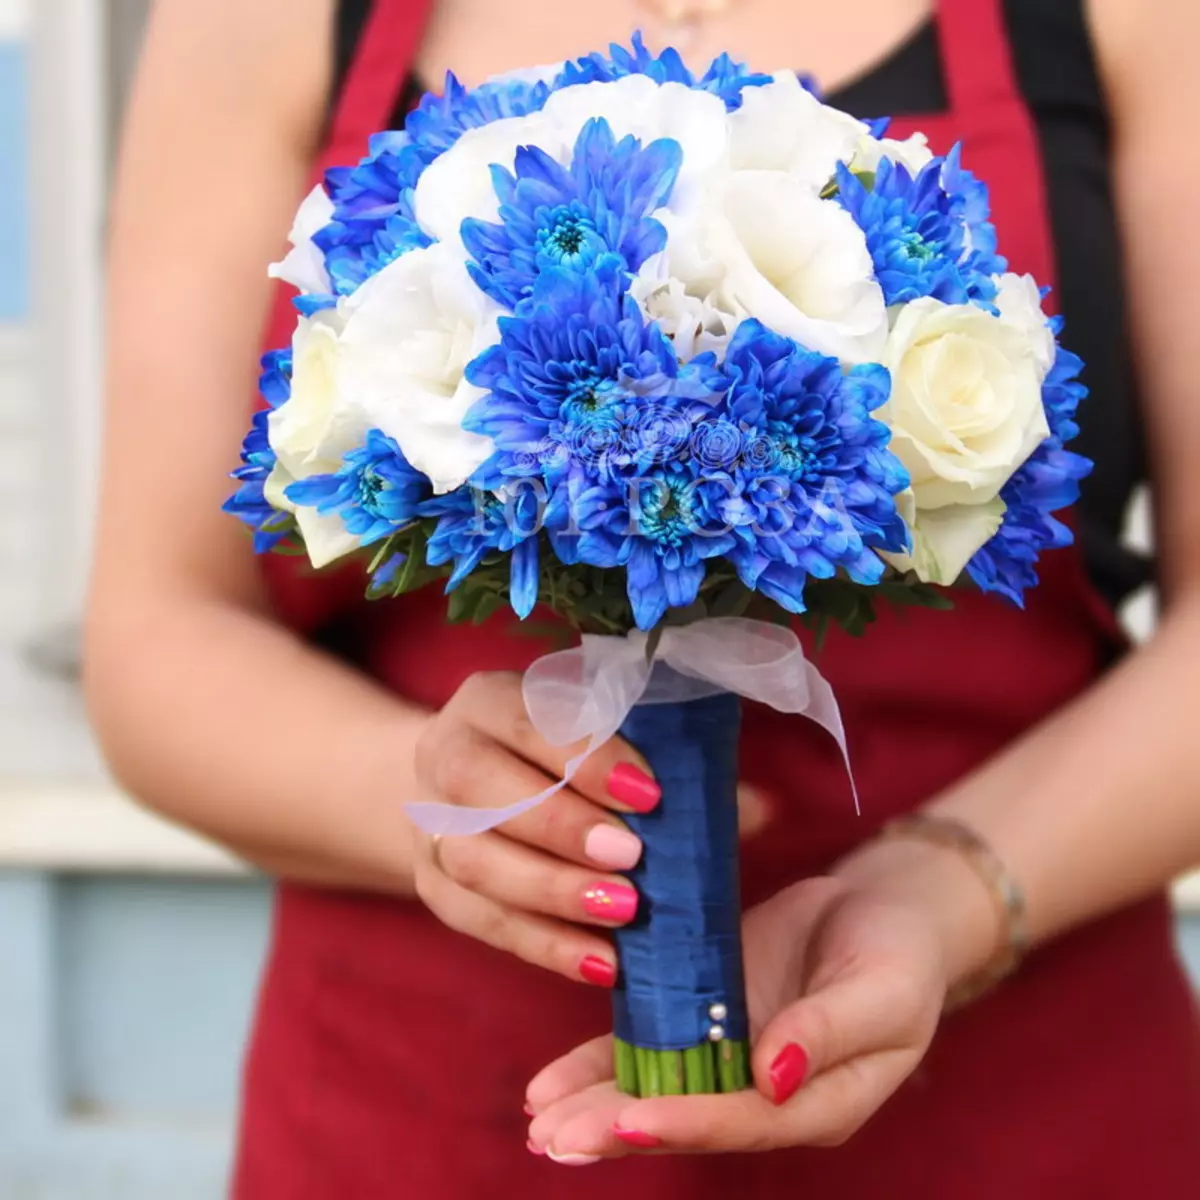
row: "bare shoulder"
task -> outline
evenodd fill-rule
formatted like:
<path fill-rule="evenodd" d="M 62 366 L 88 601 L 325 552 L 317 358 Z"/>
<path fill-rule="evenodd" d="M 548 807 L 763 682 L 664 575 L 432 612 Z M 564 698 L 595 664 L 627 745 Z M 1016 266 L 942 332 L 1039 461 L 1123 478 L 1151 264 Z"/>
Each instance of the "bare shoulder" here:
<path fill-rule="evenodd" d="M 1194 68 L 1195 49 L 1200 43 L 1200 6 L 1191 0 L 1083 0 L 1103 79 L 1120 126 L 1124 119 L 1135 116 L 1145 102 L 1153 106 L 1167 98 L 1200 97 L 1200 74 Z"/>
<path fill-rule="evenodd" d="M 313 138 L 319 126 L 330 67 L 329 49 L 335 0 L 207 0 L 199 5 L 180 0 L 155 0 L 151 11 L 132 108 L 135 120 L 149 98 L 160 112 L 178 108 L 192 120 L 202 122 L 205 112 L 235 108 L 248 124 L 259 120 L 285 123 L 285 131 L 301 138 Z"/>

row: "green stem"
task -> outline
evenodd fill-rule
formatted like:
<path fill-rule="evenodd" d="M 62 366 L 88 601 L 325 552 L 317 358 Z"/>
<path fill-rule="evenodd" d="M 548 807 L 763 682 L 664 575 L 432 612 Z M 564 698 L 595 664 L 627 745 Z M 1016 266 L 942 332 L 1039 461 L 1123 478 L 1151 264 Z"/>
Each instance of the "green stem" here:
<path fill-rule="evenodd" d="M 636 1052 L 633 1046 L 619 1039 L 614 1039 L 615 1065 L 615 1075 L 618 1090 L 623 1093 L 633 1095 L 638 1095 L 638 1085 Z"/>
<path fill-rule="evenodd" d="M 698 1095 L 736 1092 L 750 1086 L 749 1044 L 743 1041 L 705 1042 L 682 1051 L 658 1051 L 636 1047 L 614 1038 L 614 1067 L 618 1091 L 640 1098 L 668 1095 Z"/>

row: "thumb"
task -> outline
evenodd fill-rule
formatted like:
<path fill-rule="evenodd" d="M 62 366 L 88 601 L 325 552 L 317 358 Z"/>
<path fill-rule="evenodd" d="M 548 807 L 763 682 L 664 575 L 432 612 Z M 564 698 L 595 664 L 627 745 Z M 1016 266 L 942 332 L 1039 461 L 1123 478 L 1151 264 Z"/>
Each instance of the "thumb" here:
<path fill-rule="evenodd" d="M 877 986 L 869 970 L 838 978 L 780 1011 L 766 1026 L 753 1052 L 752 1067 L 757 1091 L 777 1105 L 784 1104 L 813 1077 L 854 1058 L 893 1047 L 897 1037 L 897 1019 L 887 999 L 887 991 Z"/>
<path fill-rule="evenodd" d="M 737 789 L 738 823 L 740 837 L 744 839 L 755 836 L 773 821 L 774 809 L 770 798 L 762 790 L 751 784 L 739 782 Z"/>

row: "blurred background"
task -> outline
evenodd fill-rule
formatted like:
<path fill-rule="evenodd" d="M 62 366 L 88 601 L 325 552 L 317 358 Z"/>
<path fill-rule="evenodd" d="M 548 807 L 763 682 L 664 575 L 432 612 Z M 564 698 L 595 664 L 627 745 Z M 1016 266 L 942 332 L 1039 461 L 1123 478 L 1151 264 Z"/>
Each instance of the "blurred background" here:
<path fill-rule="evenodd" d="M 119 120 L 149 0 L 0 0 L 0 1200 L 216 1200 L 225 1194 L 240 1053 L 267 934 L 270 888 L 219 852 L 134 807 L 107 781 L 85 724 L 77 683 L 78 639 L 100 431 L 100 358 L 105 200 Z M 1177 891 L 1181 947 L 1200 985 L 1200 883 L 1199 879 L 1181 881 Z M 1154 596 L 1144 593 L 1125 615 L 1139 637 L 1153 628 Z M 1130 514 L 1130 538 L 1149 539 L 1143 503 Z"/>

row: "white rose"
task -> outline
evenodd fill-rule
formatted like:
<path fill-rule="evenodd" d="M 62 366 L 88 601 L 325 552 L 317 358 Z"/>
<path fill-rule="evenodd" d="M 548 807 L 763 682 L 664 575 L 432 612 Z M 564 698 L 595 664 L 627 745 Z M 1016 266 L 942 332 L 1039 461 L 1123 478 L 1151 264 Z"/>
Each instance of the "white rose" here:
<path fill-rule="evenodd" d="M 1032 340 L 1018 327 L 973 305 L 946 305 L 934 298 L 923 298 L 901 309 L 881 361 L 892 372 L 892 394 L 879 415 L 892 429 L 891 448 L 909 471 L 918 510 L 990 502 L 1049 432 L 1042 400 L 1041 377 Z"/>
<path fill-rule="evenodd" d="M 1042 398 L 1042 379 L 1034 341 L 1024 330 L 973 305 L 948 305 L 927 297 L 901 308 L 882 360 L 893 376 L 889 402 L 875 415 L 892 429 L 891 447 L 911 475 L 911 493 L 898 503 L 913 536 L 912 555 L 886 555 L 889 561 L 933 583 L 952 584 L 977 550 L 997 532 L 1005 510 L 999 491 L 1049 433 Z"/>
<path fill-rule="evenodd" d="M 1043 382 L 1053 366 L 1057 352 L 1055 337 L 1042 307 L 1041 291 L 1031 275 L 1020 276 L 1010 273 L 1001 276 L 998 282 L 998 293 L 995 302 L 1002 319 L 1016 326 L 1029 339 Z"/>
<path fill-rule="evenodd" d="M 632 291 L 649 317 L 661 320 L 668 331 L 687 329 L 687 344 L 723 349 L 722 339 L 742 320 L 750 316 L 806 347 L 850 363 L 879 361 L 887 335 L 887 312 L 862 230 L 837 203 L 821 200 L 798 178 L 780 171 L 739 171 L 713 187 L 698 213 L 685 217 L 659 213 L 669 233 L 664 255 L 646 264 Z"/>
<path fill-rule="evenodd" d="M 777 72 L 771 84 L 744 90 L 742 106 L 728 116 L 731 162 L 735 170 L 774 170 L 786 172 L 817 193 L 833 178 L 838 162 L 848 162 L 869 131 L 864 123 L 821 102 L 802 86 L 794 71 Z"/>
<path fill-rule="evenodd" d="M 950 586 L 959 578 L 976 552 L 992 538 L 1001 526 L 1007 506 L 999 496 L 990 501 L 978 504 L 959 504 L 931 509 L 917 509 L 914 492 L 910 487 L 896 497 L 897 508 L 908 526 L 912 542 L 911 554 L 880 552 L 882 558 L 901 571 L 914 571 L 922 582 Z"/>
<path fill-rule="evenodd" d="M 884 158 L 904 166 L 914 178 L 934 157 L 925 135 L 918 133 L 903 141 L 891 139 L 878 139 L 868 134 L 858 144 L 851 166 L 854 171 L 875 172 Z"/>
<path fill-rule="evenodd" d="M 375 427 L 394 438 L 410 463 L 429 477 L 435 493 L 444 493 L 459 487 L 492 453 L 492 439 L 464 430 L 461 423 L 468 409 L 486 393 L 465 380 L 465 368 L 479 353 L 500 340 L 497 319 L 503 310 L 471 281 L 461 252 L 443 242 L 401 256 L 364 284 L 356 294 L 341 342 L 338 382 L 339 391 L 371 414 Z"/>
<path fill-rule="evenodd" d="M 314 236 L 333 220 L 334 204 L 322 186 L 318 185 L 306 198 L 299 209 L 289 236 L 289 242 L 293 248 L 281 262 L 269 266 L 269 276 L 281 279 L 299 289 L 304 294 L 331 292 L 331 284 L 322 252 L 313 242 Z"/>
<path fill-rule="evenodd" d="M 345 402 L 338 389 L 337 374 L 345 301 L 338 310 L 328 310 L 311 319 L 300 318 L 293 339 L 293 372 L 290 398 L 268 416 L 268 438 L 278 460 L 265 486 L 266 499 L 278 509 L 294 512 L 314 567 L 322 567 L 357 548 L 358 540 L 349 534 L 338 514 L 320 515 L 315 509 L 295 506 L 285 495 L 290 483 L 315 475 L 337 472 L 346 453 L 360 445 L 371 425 L 365 412 Z"/>

